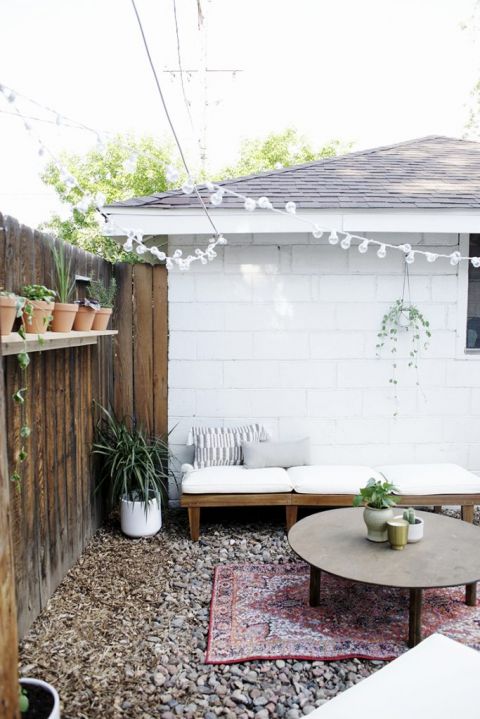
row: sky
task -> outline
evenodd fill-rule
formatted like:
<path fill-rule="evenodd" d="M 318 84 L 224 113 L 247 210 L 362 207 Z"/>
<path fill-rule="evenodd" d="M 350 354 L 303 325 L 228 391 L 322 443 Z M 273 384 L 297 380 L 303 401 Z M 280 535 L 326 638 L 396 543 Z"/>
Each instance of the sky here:
<path fill-rule="evenodd" d="M 480 54 L 474 30 L 461 29 L 474 13 L 475 0 L 228 0 L 203 0 L 206 10 L 208 68 L 226 71 L 208 73 L 208 158 L 212 170 L 234 161 L 242 138 L 261 136 L 293 125 L 317 146 L 333 138 L 352 143 L 355 150 L 436 134 L 461 137 L 465 130 L 470 92 L 480 76 Z M 0 0 L 0 82 L 61 113 L 100 131 L 148 133 L 171 139 L 141 40 L 130 0 Z M 0 95 L 0 210 L 33 227 L 47 219 L 58 206 L 54 193 L 38 179 L 43 163 L 31 138 Z M 136 0 L 175 126 L 192 168 L 198 164 L 197 136 L 203 114 L 198 72 L 185 79 L 186 98 L 191 102 L 192 130 L 178 76 L 165 71 L 179 68 L 172 0 Z M 182 66 L 194 70 L 201 66 L 196 0 L 176 0 Z M 96 142 L 95 134 L 33 121 L 34 130 L 53 151 L 83 152 Z"/>

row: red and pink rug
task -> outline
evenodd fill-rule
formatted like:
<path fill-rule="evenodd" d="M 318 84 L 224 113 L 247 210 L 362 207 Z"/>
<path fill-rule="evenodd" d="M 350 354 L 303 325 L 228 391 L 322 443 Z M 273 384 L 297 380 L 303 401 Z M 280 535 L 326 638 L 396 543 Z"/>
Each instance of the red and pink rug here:
<path fill-rule="evenodd" d="M 215 572 L 206 660 L 208 664 L 234 663 L 258 659 L 286 659 L 335 660 L 355 657 L 389 661 L 407 650 L 409 590 L 374 587 L 322 575 L 322 604 L 314 609 L 308 605 L 309 583 L 309 567 L 302 563 L 277 564 L 241 564 L 219 565 Z M 464 587 L 424 591 L 423 636 L 438 632 L 480 650 L 480 607 L 467 607 L 464 602 Z"/>

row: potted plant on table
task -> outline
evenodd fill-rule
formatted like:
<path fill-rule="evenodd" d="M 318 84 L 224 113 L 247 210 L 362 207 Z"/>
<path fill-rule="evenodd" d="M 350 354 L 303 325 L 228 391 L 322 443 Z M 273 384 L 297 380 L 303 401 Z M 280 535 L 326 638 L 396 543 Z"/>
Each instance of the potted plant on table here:
<path fill-rule="evenodd" d="M 25 333 L 41 334 L 47 330 L 52 318 L 52 314 L 54 299 L 56 295 L 55 291 L 42 285 L 33 284 L 26 285 L 21 289 L 21 293 L 25 301 L 23 308 L 23 321 L 22 323 Z"/>
<path fill-rule="evenodd" d="M 168 482 L 173 476 L 169 468 L 170 452 L 165 438 L 150 436 L 131 418 L 119 420 L 112 411 L 98 405 L 101 415 L 97 423 L 92 452 L 99 460 L 98 475 L 98 486 L 107 485 L 110 503 L 112 507 L 120 504 L 121 526 L 123 532 L 129 537 L 147 537 L 156 534 L 162 526 L 162 505 L 166 506 L 168 499 Z"/>
<path fill-rule="evenodd" d="M 424 528 L 424 520 L 416 516 L 414 508 L 411 507 L 403 511 L 403 517 L 398 517 L 403 519 L 408 522 L 408 543 L 414 543 L 418 542 L 423 538 Z"/>
<path fill-rule="evenodd" d="M 92 329 L 98 331 L 102 331 L 106 330 L 113 310 L 114 302 L 117 290 L 116 280 L 113 276 L 107 287 L 99 278 L 92 278 L 88 290 L 88 294 L 90 298 L 98 303 L 101 308 L 96 312 L 93 323 Z"/>
<path fill-rule="evenodd" d="M 58 249 L 53 244 L 52 253 L 54 262 L 56 279 L 56 294 L 59 301 L 55 302 L 51 330 L 54 332 L 71 332 L 75 318 L 79 308 L 77 303 L 72 302 L 75 290 L 75 281 L 72 276 L 71 263 L 71 259 L 67 260 L 63 243 Z"/>
<path fill-rule="evenodd" d="M 365 487 L 360 490 L 360 494 L 356 496 L 353 501 L 353 505 L 357 507 L 364 506 L 364 520 L 367 527 L 367 539 L 376 542 L 383 542 L 387 541 L 387 521 L 393 518 L 393 507 L 397 504 L 393 494 L 398 490 L 392 483 L 371 478 Z"/>
<path fill-rule="evenodd" d="M 19 706 L 22 719 L 60 719 L 60 703 L 58 694 L 53 686 L 44 681 L 30 678 L 20 678 Z"/>

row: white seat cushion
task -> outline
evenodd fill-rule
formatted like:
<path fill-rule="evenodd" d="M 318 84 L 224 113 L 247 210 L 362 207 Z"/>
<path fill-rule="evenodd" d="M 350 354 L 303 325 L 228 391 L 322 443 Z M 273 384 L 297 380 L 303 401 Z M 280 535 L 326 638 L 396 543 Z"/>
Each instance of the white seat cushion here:
<path fill-rule="evenodd" d="M 359 465 L 315 465 L 309 466 L 290 467 L 287 471 L 294 490 L 299 493 L 308 494 L 358 494 L 360 489 L 364 487 L 370 478 L 383 481 L 383 477 L 371 467 Z"/>
<path fill-rule="evenodd" d="M 215 494 L 220 493 L 231 494 L 292 492 L 292 486 L 289 476 L 283 468 L 272 468 L 248 469 L 243 466 L 228 466 L 220 467 L 216 466 L 193 470 L 185 475 L 182 482 L 182 489 L 183 493 L 202 494 Z"/>
<path fill-rule="evenodd" d="M 437 464 L 412 464 L 384 465 L 376 467 L 377 472 L 382 473 L 388 481 L 393 483 L 397 487 L 400 494 L 411 495 L 456 494 L 480 494 L 480 478 L 471 472 L 456 464 L 441 463 Z"/>
<path fill-rule="evenodd" d="M 345 719 L 350 716 L 359 719 L 404 719 L 408 717 L 415 719 L 451 719 L 455 716 L 478 716 L 478 677 L 480 673 L 480 653 L 475 650 L 439 634 L 433 634 L 415 647 L 378 671 L 335 697 L 308 715 L 312 719 Z M 403 699 L 398 696 L 400 690 L 404 694 Z"/>

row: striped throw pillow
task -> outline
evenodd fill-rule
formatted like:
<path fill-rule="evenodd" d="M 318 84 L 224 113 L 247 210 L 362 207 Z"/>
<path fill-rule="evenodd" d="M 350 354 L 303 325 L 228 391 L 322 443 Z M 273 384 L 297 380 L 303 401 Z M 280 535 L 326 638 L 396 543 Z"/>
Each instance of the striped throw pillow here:
<path fill-rule="evenodd" d="M 239 465 L 243 463 L 242 442 L 258 442 L 267 440 L 269 436 L 264 427 L 258 424 L 233 427 L 215 427 L 193 426 L 188 434 L 187 445 L 194 445 L 195 454 L 193 467 L 200 468 L 214 466 L 224 466 Z"/>

